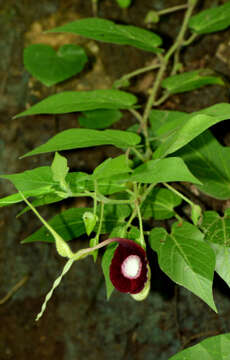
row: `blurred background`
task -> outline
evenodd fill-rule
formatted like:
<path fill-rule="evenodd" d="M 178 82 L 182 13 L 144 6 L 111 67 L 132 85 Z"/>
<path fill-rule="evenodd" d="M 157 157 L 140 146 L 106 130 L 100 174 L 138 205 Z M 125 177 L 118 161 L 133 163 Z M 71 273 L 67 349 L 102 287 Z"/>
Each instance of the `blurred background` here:
<path fill-rule="evenodd" d="M 42 319 L 35 324 L 35 318 L 47 293 L 64 265 L 64 261 L 57 255 L 53 245 L 44 243 L 20 244 L 23 239 L 41 226 L 33 214 L 28 213 L 16 219 L 16 215 L 24 206 L 16 205 L 0 209 L 0 360 L 24 360 L 28 357 L 32 360 L 75 360 L 80 359 L 99 360 L 166 360 L 182 348 L 195 344 L 206 337 L 230 331 L 230 291 L 218 277 L 214 282 L 214 296 L 219 312 L 218 316 L 200 300 L 185 289 L 177 287 L 159 270 L 154 252 L 150 252 L 152 271 L 152 290 L 145 302 L 137 303 L 129 296 L 114 292 L 108 303 L 99 259 L 95 265 L 91 257 L 75 264 L 55 292 Z M 104 89 L 111 87 L 114 81 L 123 75 L 151 62 L 153 55 L 130 47 L 104 44 L 69 34 L 44 34 L 46 30 L 80 18 L 93 16 L 91 0 L 0 0 L 0 174 L 19 172 L 52 163 L 52 154 L 30 157 L 20 160 L 20 156 L 44 142 L 59 131 L 79 126 L 76 114 L 28 117 L 12 120 L 14 115 L 47 96 L 65 90 L 81 90 Z M 208 86 L 188 93 L 172 96 L 161 109 L 175 109 L 188 112 L 198 110 L 216 103 L 229 101 L 230 58 L 230 29 L 222 32 L 201 37 L 183 52 L 182 60 L 186 71 L 206 67 L 215 71 L 225 79 L 227 86 Z M 70 80 L 48 88 L 30 76 L 23 66 L 23 48 L 31 43 L 46 43 L 56 48 L 67 43 L 79 44 L 85 48 L 89 61 L 84 70 Z M 97 15 L 121 23 L 147 27 L 144 21 L 149 10 L 160 10 L 187 2 L 178 0 L 134 0 L 130 9 L 121 9 L 114 0 L 100 0 Z M 119 150 L 108 146 L 65 152 L 72 170 L 91 171 L 107 157 L 119 154 Z M 178 31 L 183 18 L 183 11 L 162 17 L 161 23 L 147 26 L 162 36 L 166 47 L 170 46 Z M 154 79 L 154 73 L 150 72 L 133 80 L 129 89 L 143 102 Z M 85 206 L 89 204 L 83 198 L 45 207 L 40 213 L 47 219 L 70 206 Z M 213 131 L 222 144 L 230 145 L 230 129 L 227 121 L 214 127 Z M 135 121 L 129 113 L 124 111 L 124 116 L 113 128 L 125 129 Z M 220 211 L 229 204 L 206 197 L 207 207 Z M 0 180 L 0 196 L 5 196 L 15 191 L 9 182 Z M 207 0 L 199 2 L 197 10 L 225 3 L 226 1 Z M 87 237 L 71 242 L 74 249 L 88 246 Z"/>

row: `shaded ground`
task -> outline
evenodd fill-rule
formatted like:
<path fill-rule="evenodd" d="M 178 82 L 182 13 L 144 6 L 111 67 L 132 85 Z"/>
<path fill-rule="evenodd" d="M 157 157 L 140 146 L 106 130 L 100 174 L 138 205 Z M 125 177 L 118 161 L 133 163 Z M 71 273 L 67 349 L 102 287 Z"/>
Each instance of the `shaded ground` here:
<path fill-rule="evenodd" d="M 31 360 L 43 359 L 72 360 L 80 359 L 135 360 L 166 360 L 183 346 L 190 345 L 204 337 L 230 331 L 229 308 L 230 293 L 220 279 L 215 281 L 214 297 L 219 310 L 218 316 L 195 296 L 183 289 L 177 289 L 160 271 L 152 254 L 153 289 L 147 300 L 141 303 L 134 302 L 130 297 L 116 292 L 108 303 L 105 298 L 105 291 L 100 264 L 94 265 L 91 258 L 75 264 L 55 293 L 44 316 L 38 324 L 34 322 L 44 297 L 63 265 L 63 261 L 57 256 L 53 246 L 45 244 L 20 245 L 20 241 L 40 225 L 31 213 L 18 219 L 14 218 L 22 207 L 14 206 L 0 210 L 0 299 L 27 274 L 28 280 L 8 301 L 0 305 L 0 360 L 12 359 L 23 360 L 29 356 Z M 145 65 L 151 60 L 150 55 L 130 48 L 95 43 L 79 37 L 41 34 L 44 30 L 68 21 L 92 15 L 90 0 L 42 0 L 38 1 L 20 0 L 0 1 L 0 26 L 1 30 L 0 51 L 0 116 L 0 173 L 12 173 L 51 163 L 51 154 L 18 160 L 19 156 L 45 141 L 58 131 L 71 127 L 77 126 L 76 115 L 54 116 L 40 116 L 12 121 L 12 116 L 31 104 L 53 92 L 75 88 L 79 90 L 110 87 L 113 81 L 123 74 Z M 75 42 L 84 46 L 91 60 L 86 70 L 74 79 L 55 88 L 47 89 L 29 76 L 23 68 L 22 53 L 24 45 L 33 42 L 46 42 L 55 46 L 68 42 Z M 230 77 L 230 30 L 211 35 L 200 39 L 184 53 L 185 70 L 190 70 L 203 66 L 211 68 L 223 76 L 228 84 Z M 221 101 L 228 101 L 229 87 L 209 86 L 191 93 L 172 97 L 164 106 L 169 109 L 176 108 L 183 111 L 194 111 Z M 152 6 L 148 0 L 136 0 L 133 7 L 125 12 L 115 6 L 113 0 L 101 0 L 99 16 L 144 27 L 143 19 Z M 116 154 L 118 150 L 110 147 L 103 147 L 92 150 L 83 150 L 67 154 L 72 167 L 79 170 L 91 170 L 109 155 Z M 178 30 L 182 17 L 182 13 L 164 18 L 157 30 L 164 37 L 166 44 L 170 45 Z M 154 75 L 149 74 L 132 82 L 132 88 L 142 99 Z M 228 121 L 214 129 L 221 142 L 228 144 L 229 134 Z M 155 0 L 154 5 L 157 10 L 175 5 L 175 0 Z M 0 183 L 1 196 L 14 190 L 7 181 Z M 58 206 L 51 206 L 42 212 L 46 218 L 59 211 Z M 125 128 L 134 121 L 125 113 L 125 119 L 119 123 L 119 128 Z M 209 206 L 220 209 L 223 203 L 209 200 Z M 75 242 L 76 247 L 84 247 L 88 244 L 82 239 Z M 210 0 L 201 2 L 206 7 L 218 2 Z M 83 200 L 77 200 L 73 205 L 84 206 Z"/>

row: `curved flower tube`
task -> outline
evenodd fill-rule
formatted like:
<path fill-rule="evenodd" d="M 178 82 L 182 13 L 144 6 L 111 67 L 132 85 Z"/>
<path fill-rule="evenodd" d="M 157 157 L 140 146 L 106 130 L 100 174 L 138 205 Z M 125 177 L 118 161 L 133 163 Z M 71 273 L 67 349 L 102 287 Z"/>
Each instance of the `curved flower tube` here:
<path fill-rule="evenodd" d="M 137 294 L 141 292 L 144 288 L 148 279 L 148 274 L 149 270 L 148 263 L 145 250 L 139 245 L 132 240 L 121 238 L 114 238 L 113 241 L 117 241 L 119 244 L 115 251 L 110 267 L 110 279 L 112 283 L 117 290 L 121 292 L 133 294 Z"/>

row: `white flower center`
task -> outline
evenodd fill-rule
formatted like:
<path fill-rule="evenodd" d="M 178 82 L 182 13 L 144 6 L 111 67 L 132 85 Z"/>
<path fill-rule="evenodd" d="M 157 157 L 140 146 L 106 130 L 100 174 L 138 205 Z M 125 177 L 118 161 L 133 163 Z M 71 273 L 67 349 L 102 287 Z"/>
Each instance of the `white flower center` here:
<path fill-rule="evenodd" d="M 141 272 L 142 264 L 140 257 L 136 255 L 130 255 L 124 260 L 121 266 L 121 270 L 123 275 L 127 278 L 131 279 L 135 279 L 138 278 Z"/>

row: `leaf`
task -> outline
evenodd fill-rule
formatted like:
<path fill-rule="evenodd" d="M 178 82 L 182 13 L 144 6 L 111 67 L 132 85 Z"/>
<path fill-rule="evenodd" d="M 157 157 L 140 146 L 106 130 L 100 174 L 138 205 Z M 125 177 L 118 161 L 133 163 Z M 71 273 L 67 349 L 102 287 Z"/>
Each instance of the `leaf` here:
<path fill-rule="evenodd" d="M 33 196 L 35 190 L 43 192 L 40 190 L 44 189 L 44 193 L 51 192 L 51 188 L 55 185 L 57 185 L 57 184 L 53 179 L 51 168 L 47 166 L 42 166 L 44 167 L 39 167 L 32 170 L 27 170 L 21 173 L 12 174 L 6 175 L 0 175 L 0 178 L 7 179 L 12 182 L 17 189 L 23 192 L 27 192 L 27 196 Z"/>
<path fill-rule="evenodd" d="M 149 51 L 154 53 L 162 51 L 157 47 L 161 45 L 162 41 L 160 37 L 152 32 L 135 26 L 125 25 L 118 25 L 111 21 L 106 19 L 92 18 L 87 18 L 78 20 L 50 30 L 47 32 L 60 32 L 76 34 L 81 35 L 88 38 L 100 41 L 105 42 L 122 45 L 130 45 L 138 48 L 142 50 Z"/>
<path fill-rule="evenodd" d="M 224 83 L 220 77 L 214 76 L 213 75 L 213 71 L 212 71 L 208 69 L 201 69 L 193 71 L 187 72 L 171 76 L 163 80 L 161 85 L 165 89 L 171 94 L 180 93 L 190 91 L 201 87 L 206 85 L 215 84 L 220 85 L 224 85 Z"/>
<path fill-rule="evenodd" d="M 104 220 L 103 220 L 101 233 L 109 233 L 116 227 L 123 226 L 124 224 L 124 220 L 130 215 L 131 211 L 130 207 L 127 205 L 115 205 L 107 204 L 109 205 L 105 205 L 104 210 Z"/>
<path fill-rule="evenodd" d="M 62 182 L 64 181 L 67 174 L 68 174 L 69 168 L 67 165 L 67 159 L 59 154 L 60 153 L 56 152 L 51 166 L 51 170 L 53 175 L 53 180 L 61 183 Z"/>
<path fill-rule="evenodd" d="M 132 1 L 133 0 L 116 0 L 118 4 L 121 8 L 127 8 L 131 5 Z"/>
<path fill-rule="evenodd" d="M 174 129 L 170 136 L 159 147 L 156 151 L 154 155 L 155 158 L 160 157 L 164 157 L 167 155 L 172 153 L 186 145 L 196 137 L 205 131 L 205 130 L 221 121 L 226 120 L 230 118 L 230 104 L 220 103 L 205 109 L 189 114 L 186 120 L 186 115 L 181 116 L 177 123 L 178 127 Z"/>
<path fill-rule="evenodd" d="M 115 251 L 118 245 L 118 243 L 113 243 L 108 246 L 107 247 L 103 255 L 101 264 L 104 276 L 105 278 L 107 299 L 108 301 L 114 289 L 114 287 L 110 279 L 110 265 Z"/>
<path fill-rule="evenodd" d="M 230 209 L 227 209 L 223 217 L 219 216 L 217 212 L 213 211 L 205 211 L 203 215 L 203 219 L 201 224 L 201 228 L 205 235 L 205 240 L 208 241 L 213 248 L 215 252 L 216 256 L 216 265 L 215 270 L 219 275 L 228 285 L 230 288 Z"/>
<path fill-rule="evenodd" d="M 143 219 L 147 219 L 152 218 L 159 220 L 168 219 L 174 216 L 174 207 L 181 205 L 182 199 L 171 191 L 167 189 L 159 188 L 155 188 L 142 204 L 141 208 L 141 212 Z"/>
<path fill-rule="evenodd" d="M 191 218 L 194 224 L 194 225 L 198 225 L 200 219 L 202 214 L 202 210 L 200 206 L 196 204 L 192 204 L 191 207 Z"/>
<path fill-rule="evenodd" d="M 15 116 L 14 118 L 18 118 L 24 116 L 40 114 L 59 114 L 83 111 L 91 110 L 104 109 L 127 109 L 132 107 L 136 103 L 137 99 L 134 95 L 123 91 L 112 89 L 103 90 L 102 88 L 98 90 L 86 91 L 67 91 L 52 95 L 48 97 L 24 111 Z"/>
<path fill-rule="evenodd" d="M 230 0 L 223 5 L 205 10 L 191 17 L 190 21 L 189 22 L 189 26 L 191 30 L 198 34 L 205 34 L 220 31 L 225 29 L 230 26 L 230 19 L 229 15 L 230 9 Z"/>
<path fill-rule="evenodd" d="M 63 211 L 59 214 L 53 217 L 48 223 L 65 241 L 68 241 L 77 238 L 85 233 L 85 228 L 83 220 L 83 215 L 86 211 L 90 211 L 90 208 L 70 208 L 70 209 Z M 43 225 L 42 227 L 31 235 L 24 239 L 21 243 L 27 243 L 40 241 L 41 242 L 54 242 L 53 236 L 50 233 Z"/>
<path fill-rule="evenodd" d="M 47 86 L 51 86 L 58 83 L 63 81 L 77 74 L 82 71 L 88 59 L 85 52 L 83 48 L 77 45 L 73 44 L 68 44 L 61 46 L 57 53 L 51 46 L 44 44 L 32 44 L 25 48 L 24 53 L 24 65 L 27 70 L 36 78 L 40 81 Z"/>
<path fill-rule="evenodd" d="M 130 176 L 126 174 L 120 174 L 115 176 L 99 179 L 97 181 L 98 191 L 104 195 L 108 195 L 119 192 L 122 192 L 126 190 L 126 184 Z M 67 175 L 67 183 L 70 187 L 73 193 L 88 191 L 95 191 L 95 185 L 93 179 L 89 174 L 83 173 L 74 172 Z"/>
<path fill-rule="evenodd" d="M 203 234 L 192 224 L 184 222 L 179 227 L 179 223 L 174 223 L 172 226 L 172 231 L 169 235 L 164 228 L 155 228 L 151 231 L 149 240 L 151 248 L 157 252 L 159 265 L 162 270 L 176 283 L 183 286 L 205 301 L 213 310 L 217 312 L 213 299 L 212 290 L 212 286 L 215 263 L 215 256 L 214 252 L 208 244 L 203 239 Z"/>
<path fill-rule="evenodd" d="M 39 146 L 33 150 L 22 156 L 22 158 L 34 155 L 50 152 L 65 150 L 96 146 L 103 145 L 112 145 L 116 146 L 120 148 L 126 148 L 132 146 L 134 146 L 140 142 L 141 138 L 136 134 L 130 132 L 117 130 L 107 130 L 99 131 L 101 130 L 83 129 L 69 129 L 59 133 L 47 141 L 46 143 Z"/>
<path fill-rule="evenodd" d="M 98 219 L 97 215 L 91 212 L 87 211 L 83 214 L 83 220 L 85 227 L 87 235 L 89 236 L 92 232 L 98 220 Z M 94 244 L 94 246 L 96 245 L 98 244 Z"/>
<path fill-rule="evenodd" d="M 103 163 L 96 167 L 91 177 L 91 178 L 96 179 L 104 178 L 107 177 L 111 177 L 119 174 L 126 173 L 132 171 L 128 165 L 129 160 L 127 159 L 126 155 L 121 155 L 119 156 L 114 158 L 110 158 L 106 159 Z"/>
<path fill-rule="evenodd" d="M 46 194 L 42 194 L 42 196 L 37 198 L 31 202 L 34 207 L 44 206 L 45 205 L 55 203 L 64 200 L 68 195 L 65 197 L 58 195 L 55 193 L 50 193 Z M 27 205 L 23 210 L 18 213 L 17 216 L 18 217 L 27 212 L 31 210 Z M 24 192 L 25 197 L 27 196 L 26 192 L 25 194 Z"/>
<path fill-rule="evenodd" d="M 16 193 L 2 198 L 0 200 L 0 207 L 8 206 L 17 203 L 24 201 L 19 193 Z M 42 187 L 37 189 L 26 191 L 24 193 L 25 197 L 35 196 L 39 196 L 43 195 L 45 196 L 50 193 L 51 189 L 50 185 L 46 187 Z"/>
<path fill-rule="evenodd" d="M 81 127 L 93 129 L 102 129 L 110 127 L 113 124 L 121 119 L 122 115 L 122 113 L 118 110 L 116 109 L 108 110 L 101 109 L 99 110 L 86 111 L 82 113 L 83 116 L 78 117 L 78 121 Z"/>
<path fill-rule="evenodd" d="M 151 110 L 150 115 L 149 117 L 152 130 L 154 134 L 155 135 L 159 138 L 163 137 L 167 137 L 173 131 L 174 131 L 186 121 L 192 114 L 187 113 L 185 112 L 169 110 Z"/>
<path fill-rule="evenodd" d="M 229 356 L 230 338 L 230 333 L 220 335 L 211 337 L 202 341 L 198 344 L 188 348 L 169 358 L 169 360 L 192 360 L 196 359 L 209 360 L 228 360 Z"/>
<path fill-rule="evenodd" d="M 83 218 L 83 214 L 88 211 L 92 211 L 92 208 L 70 208 L 53 217 L 48 223 L 65 241 L 69 241 L 82 235 L 86 232 L 84 223 Z M 108 233 L 116 226 L 123 224 L 125 218 L 129 216 L 130 212 L 129 206 L 125 205 L 105 205 L 104 212 L 104 220 L 102 224 L 102 228 L 101 233 Z M 37 241 L 46 242 L 54 242 L 54 238 L 46 228 L 43 225 L 41 228 L 23 240 L 22 243 L 37 242 Z M 97 229 L 98 225 L 96 225 L 95 232 Z"/>
<path fill-rule="evenodd" d="M 230 198 L 230 165 L 229 161 L 230 157 L 230 149 L 219 144 L 210 131 L 207 131 L 188 144 L 187 146 L 177 152 L 176 155 L 182 157 L 186 164 L 192 172 L 203 183 L 197 187 L 203 192 L 215 198 L 224 200 Z"/>
<path fill-rule="evenodd" d="M 198 179 L 194 177 L 187 167 L 182 159 L 178 157 L 172 157 L 164 159 L 151 160 L 143 164 L 136 168 L 130 178 L 131 181 L 135 181 L 143 183 L 156 183 L 164 182 L 181 181 L 185 181 L 198 184 L 201 182 Z"/>

